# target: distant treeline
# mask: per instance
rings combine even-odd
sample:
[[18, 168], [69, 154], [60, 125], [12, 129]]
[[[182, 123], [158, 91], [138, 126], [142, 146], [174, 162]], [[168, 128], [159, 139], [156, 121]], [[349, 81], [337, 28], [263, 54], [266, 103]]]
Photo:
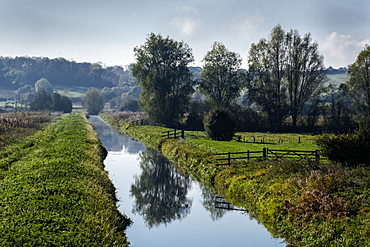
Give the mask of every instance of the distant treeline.
[[[105, 87], [131, 87], [135, 85], [135, 79], [131, 73], [130, 66], [119, 66], [103, 67], [101, 63], [90, 63], [86, 62], [78, 63], [72, 60], [68, 60], [64, 58], [56, 58], [52, 59], [45, 57], [31, 57], [24, 56], [20, 57], [0, 57], [0, 84], [2, 89], [16, 90], [20, 87], [27, 85], [34, 85], [36, 81], [42, 78], [46, 78], [53, 86], [68, 87], [95, 87], [101, 89]], [[331, 66], [327, 70], [327, 74], [342, 74], [347, 72], [346, 68], [333, 69]], [[189, 67], [195, 79], [199, 79], [202, 67]]]
[[132, 87], [135, 83], [135, 79], [131, 76], [131, 72], [128, 67], [124, 68], [120, 66], [104, 67], [99, 63], [89, 63], [85, 62], [79, 63], [61, 58], [50, 59], [46, 57], [25, 57], [0, 57], [0, 84], [2, 89], [7, 89], [14, 90], [26, 85], [34, 85], [36, 81], [42, 78], [46, 78], [53, 86], [60, 86], [67, 87], [71, 86], [76, 87], [94, 87], [99, 88], [120, 86], [121, 87], [127, 86]]

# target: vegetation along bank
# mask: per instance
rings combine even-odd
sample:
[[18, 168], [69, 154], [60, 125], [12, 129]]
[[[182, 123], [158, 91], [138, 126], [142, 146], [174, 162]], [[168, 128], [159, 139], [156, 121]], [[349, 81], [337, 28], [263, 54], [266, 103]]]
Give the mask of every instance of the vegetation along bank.
[[90, 123], [80, 114], [73, 114], [64, 116], [41, 130], [15, 143], [7, 144], [0, 153], [0, 167], [2, 171], [2, 176], [0, 180], [0, 202], [1, 206], [0, 215], [0, 246], [129, 246], [124, 231], [131, 222], [118, 211], [116, 204], [115, 190], [107, 174], [104, 170], [103, 161], [106, 155], [106, 151], [98, 139]]
[[[123, 115], [102, 116], [113, 125], [119, 126], [122, 131], [139, 140], [150, 147], [158, 149], [173, 162], [179, 171], [192, 177], [205, 185], [216, 193], [222, 195], [235, 205], [243, 207], [249, 210], [251, 215], [263, 224], [274, 236], [284, 238], [292, 246], [370, 246], [370, 167], [362, 166], [346, 167], [338, 163], [325, 161], [318, 163], [308, 160], [281, 160], [253, 161], [227, 166], [217, 166], [212, 150], [222, 151], [223, 147], [228, 147], [237, 141], [224, 142], [205, 140], [206, 145], [202, 145], [201, 139], [194, 139], [191, 134], [185, 132], [185, 139], [164, 139], [160, 133], [169, 129], [161, 127], [129, 125], [126, 121], [131, 120], [129, 116]], [[248, 148], [248, 143], [234, 145], [242, 146], [243, 151]]]

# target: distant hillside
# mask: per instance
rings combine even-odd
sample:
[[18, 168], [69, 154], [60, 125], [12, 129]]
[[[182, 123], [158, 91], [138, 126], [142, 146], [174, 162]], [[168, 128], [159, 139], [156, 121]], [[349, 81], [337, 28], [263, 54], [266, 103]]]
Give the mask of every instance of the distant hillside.
[[334, 68], [330, 66], [330, 67], [326, 69], [326, 73], [327, 75], [334, 74], [346, 74], [348, 71], [348, 69], [344, 67], [341, 67], [337, 69], [334, 69]]
[[1, 89], [9, 89], [14, 90], [27, 85], [34, 86], [35, 82], [41, 78], [45, 78], [55, 87], [94, 87], [99, 88], [121, 86], [133, 86], [135, 82], [131, 75], [131, 71], [120, 66], [115, 66], [103, 68], [101, 64], [97, 63], [79, 63], [61, 58], [50, 59], [45, 57], [17, 57], [13, 58], [9, 57], [0, 57], [0, 83]]

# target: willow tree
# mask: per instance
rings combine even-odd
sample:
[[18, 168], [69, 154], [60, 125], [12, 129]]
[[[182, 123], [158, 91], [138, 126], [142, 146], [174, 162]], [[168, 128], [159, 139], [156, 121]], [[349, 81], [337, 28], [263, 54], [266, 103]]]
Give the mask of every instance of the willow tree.
[[140, 96], [140, 100], [142, 107], [151, 119], [157, 123], [169, 126], [177, 125], [185, 112], [193, 89], [194, 82], [192, 79], [192, 75], [188, 67], [189, 64], [194, 61], [192, 51], [186, 43], [176, 41], [167, 37], [165, 38], [158, 34], [151, 33], [143, 45], [134, 48], [136, 61], [132, 69], [133, 75], [141, 86], [143, 90]]
[[357, 58], [355, 62], [350, 66], [348, 71], [349, 79], [347, 83], [348, 87], [349, 87], [350, 93], [354, 99], [359, 110], [360, 110], [360, 114], [364, 117], [370, 122], [370, 46], [366, 45], [364, 49], [359, 53]]
[[318, 44], [311, 41], [311, 34], [306, 34], [302, 39], [297, 30], [290, 30], [287, 34], [279, 25], [274, 27], [268, 40], [262, 39], [256, 44], [252, 44], [249, 54], [249, 69], [250, 81], [248, 85], [250, 99], [258, 104], [268, 116], [271, 129], [277, 131], [281, 127], [283, 119], [290, 114], [293, 121], [293, 127], [296, 127], [298, 117], [301, 113], [306, 103], [318, 94], [325, 80], [323, 58], [318, 49]]
[[310, 32], [302, 38], [299, 34], [297, 30], [290, 30], [286, 35], [285, 39], [286, 41], [286, 60], [284, 65], [285, 69], [289, 100], [290, 114], [292, 118], [292, 122], [294, 129], [296, 126], [298, 117], [301, 113], [306, 103], [315, 96], [320, 93], [324, 82], [325, 82], [326, 78], [324, 71], [323, 57], [319, 52], [317, 43], [312, 41]]
[[282, 124], [283, 119], [287, 116], [288, 110], [286, 93], [287, 91], [286, 86], [283, 82], [284, 74], [285, 73], [284, 69], [286, 49], [285, 44], [285, 32], [279, 24], [272, 30], [268, 40], [262, 39], [256, 44], [252, 44], [249, 53], [248, 58], [249, 72], [248, 95], [251, 101], [255, 102], [261, 109], [261, 110], [267, 114], [271, 130], [278, 131]]

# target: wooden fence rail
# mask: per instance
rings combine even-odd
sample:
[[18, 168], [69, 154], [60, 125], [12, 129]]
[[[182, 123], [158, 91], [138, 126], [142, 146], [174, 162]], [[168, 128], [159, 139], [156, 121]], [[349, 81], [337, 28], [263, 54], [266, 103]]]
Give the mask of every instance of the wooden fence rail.
[[231, 165], [233, 161], [239, 161], [246, 160], [248, 161], [252, 159], [265, 159], [263, 160], [272, 159], [285, 159], [289, 158], [298, 159], [312, 159], [316, 161], [316, 162], [320, 162], [321, 157], [320, 154], [320, 150], [309, 151], [299, 150], [271, 150], [264, 147], [262, 151], [252, 151], [248, 150], [245, 152], [236, 152], [232, 153], [230, 152], [213, 154], [221, 157], [216, 159], [219, 163], [216, 165]]
[[144, 125], [144, 120], [142, 119], [140, 120], [138, 120], [130, 122], [130, 125], [133, 126], [137, 126], [142, 125], [140, 126]]
[[215, 208], [220, 209], [231, 210], [242, 211], [249, 212], [246, 209], [240, 208], [233, 205], [231, 203], [227, 201], [223, 198], [219, 196], [216, 196], [215, 199]]
[[179, 130], [175, 130], [177, 129], [173, 130], [170, 130], [162, 132], [161, 138], [162, 136], [162, 138], [173, 139], [180, 138], [180, 137], [184, 139], [185, 138], [184, 131], [183, 129]]

